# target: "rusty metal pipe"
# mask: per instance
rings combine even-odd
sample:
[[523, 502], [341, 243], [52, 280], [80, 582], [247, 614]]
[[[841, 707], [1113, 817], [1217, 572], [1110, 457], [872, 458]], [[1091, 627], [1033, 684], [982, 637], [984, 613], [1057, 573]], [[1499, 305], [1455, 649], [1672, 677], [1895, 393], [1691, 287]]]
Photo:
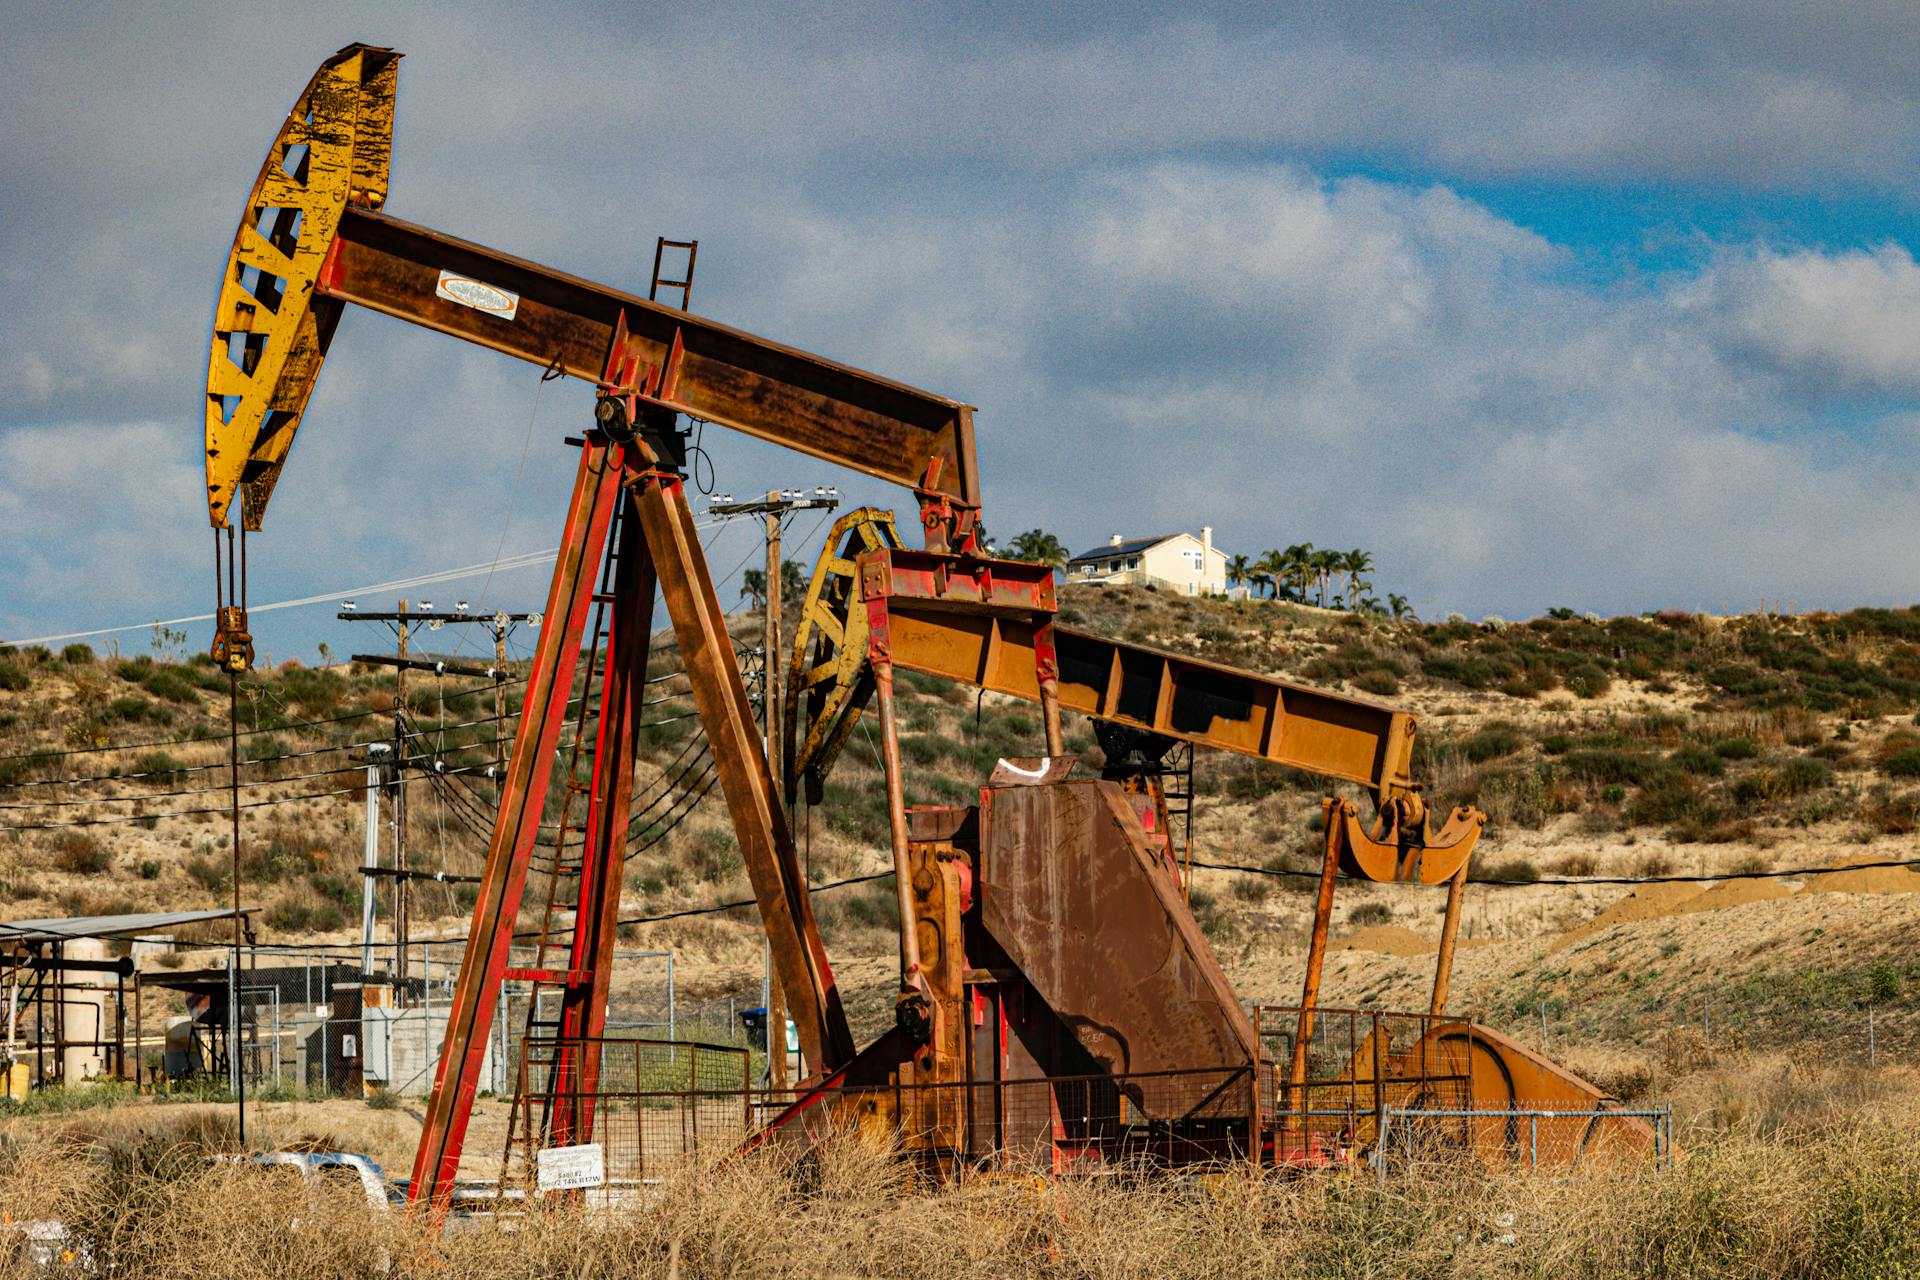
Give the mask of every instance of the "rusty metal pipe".
[[1042, 710], [1047, 756], [1058, 757], [1066, 754], [1061, 718], [1058, 680], [1044, 677], [1039, 684], [1040, 701]]
[[1289, 1084], [1296, 1094], [1294, 1104], [1297, 1108], [1303, 1102], [1307, 1055], [1313, 1029], [1314, 1014], [1327, 946], [1338, 862], [1339, 827], [1335, 820], [1337, 801], [1329, 799], [1323, 802], [1323, 818], [1326, 834], [1324, 861], [1317, 896], [1301, 1000], [1301, 1007], [1289, 1074]]
[[1468, 872], [1468, 864], [1463, 862], [1450, 881], [1443, 928], [1437, 960], [1430, 1009], [1431, 1014], [1437, 1016], [1443, 1013], [1446, 1005]]
[[900, 987], [902, 992], [923, 990], [917, 921], [914, 908], [902, 770], [899, 750], [892, 665], [876, 661], [872, 665], [880, 725], [882, 758], [899, 917], [901, 974]]

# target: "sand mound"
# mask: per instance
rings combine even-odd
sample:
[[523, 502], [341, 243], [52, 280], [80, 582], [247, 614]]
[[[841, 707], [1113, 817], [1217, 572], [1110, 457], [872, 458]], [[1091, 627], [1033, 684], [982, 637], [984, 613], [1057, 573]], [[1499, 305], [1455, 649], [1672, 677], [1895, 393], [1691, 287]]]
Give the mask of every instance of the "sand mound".
[[1902, 867], [1861, 867], [1847, 870], [1849, 863], [1883, 861], [1887, 859], [1870, 855], [1858, 855], [1853, 857], [1838, 859], [1828, 865], [1841, 869], [1809, 876], [1800, 893], [1842, 892], [1847, 893], [1903, 893], [1920, 891], [1920, 874]]
[[1438, 941], [1425, 938], [1403, 926], [1387, 924], [1362, 928], [1347, 936], [1330, 942], [1330, 950], [1362, 950], [1398, 957], [1410, 957], [1436, 953], [1438, 949]]
[[1558, 950], [1617, 925], [1665, 917], [1680, 913], [1684, 903], [1703, 895], [1695, 883], [1661, 883], [1640, 886], [1586, 924], [1565, 932], [1555, 943], [1552, 950]]
[[1722, 882], [1680, 904], [1676, 913], [1688, 913], [1729, 908], [1791, 896], [1792, 890], [1778, 880], [1749, 879]]

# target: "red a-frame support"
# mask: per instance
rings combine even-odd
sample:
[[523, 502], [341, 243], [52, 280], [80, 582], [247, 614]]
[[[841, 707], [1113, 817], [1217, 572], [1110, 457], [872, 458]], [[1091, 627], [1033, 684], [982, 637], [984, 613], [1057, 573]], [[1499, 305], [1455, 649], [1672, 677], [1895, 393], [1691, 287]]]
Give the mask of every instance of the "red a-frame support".
[[[590, 1142], [599, 1063], [594, 1038], [603, 1032], [623, 869], [639, 715], [656, 585], [664, 595], [695, 700], [807, 1060], [830, 1072], [853, 1058], [853, 1045], [781, 808], [772, 801], [772, 778], [679, 475], [657, 464], [645, 440], [590, 433], [583, 450], [515, 741], [409, 1191], [409, 1202], [443, 1206], [451, 1193], [502, 981], [508, 977], [552, 986], [561, 992], [560, 1054], [553, 1094], [569, 1100], [553, 1118], [555, 1133], [568, 1142]], [[511, 969], [510, 951], [601, 560], [613, 540], [612, 621], [604, 670], [588, 673], [588, 695], [602, 707], [580, 858], [580, 900], [566, 969]]]

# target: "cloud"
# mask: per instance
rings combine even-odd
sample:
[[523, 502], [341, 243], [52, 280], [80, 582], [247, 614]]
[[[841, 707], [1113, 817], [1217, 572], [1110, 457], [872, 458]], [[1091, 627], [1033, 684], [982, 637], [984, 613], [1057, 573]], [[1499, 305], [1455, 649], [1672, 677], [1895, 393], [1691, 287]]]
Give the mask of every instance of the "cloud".
[[[596, 278], [642, 288], [655, 232], [702, 237], [696, 307], [722, 320], [975, 403], [992, 529], [1051, 527], [1076, 546], [1115, 531], [1214, 524], [1223, 544], [1251, 549], [1302, 540], [1374, 550], [1381, 583], [1427, 608], [1523, 614], [1556, 603], [1616, 610], [1748, 602], [1761, 594], [1829, 605], [1920, 597], [1920, 571], [1897, 531], [1910, 521], [1920, 286], [1908, 249], [1726, 243], [1673, 277], [1604, 279], [1576, 254], [1462, 194], [1484, 180], [1857, 192], [1908, 200], [1920, 115], [1901, 6], [1852, 5], [1846, 21], [1797, 5], [1530, 4], [1411, 16], [1396, 6], [1116, 7], [1085, 17], [986, 5], [908, 19], [884, 10], [823, 10], [806, 22], [677, 8], [483, 9], [347, 2], [258, 24], [221, 5], [184, 5], [78, 36], [85, 14], [35, 13], [1, 57], [0, 109], [35, 125], [0, 138], [9, 183], [0, 242], [0, 515], [15, 536], [0, 554], [0, 623], [47, 631], [203, 602], [198, 403], [214, 274], [272, 125], [320, 56], [354, 36], [405, 48], [393, 212]], [[358, 313], [344, 322], [255, 559], [258, 589], [290, 596], [474, 559], [551, 542], [585, 392], [397, 323]], [[767, 447], [708, 437], [733, 492], [832, 477]], [[1357, 160], [1410, 181], [1351, 178]], [[905, 500], [840, 478], [857, 500]]]
[[1757, 249], [1732, 255], [1709, 270], [1685, 295], [1682, 304], [1699, 314], [1729, 350], [1798, 383], [1808, 394], [1827, 395], [1857, 392], [1912, 396], [1920, 393], [1920, 270], [1907, 248], [1890, 243], [1870, 250], [1858, 249], [1829, 254], [1805, 250], [1786, 252]]

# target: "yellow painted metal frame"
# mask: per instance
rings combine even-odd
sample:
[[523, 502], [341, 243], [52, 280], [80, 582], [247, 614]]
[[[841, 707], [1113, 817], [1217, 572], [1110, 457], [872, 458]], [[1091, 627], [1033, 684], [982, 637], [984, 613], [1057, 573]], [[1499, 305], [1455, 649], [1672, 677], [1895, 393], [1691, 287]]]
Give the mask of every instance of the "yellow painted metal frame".
[[205, 434], [207, 497], [211, 525], [226, 528], [230, 507], [244, 486], [244, 527], [257, 531], [320, 367], [342, 304], [313, 296], [314, 287], [340, 219], [350, 204], [376, 208], [385, 200], [388, 181], [399, 53], [356, 43], [331, 56], [317, 71], [282, 126], [252, 189], [232, 246], [216, 307], [208, 370]]
[[802, 776], [809, 780], [810, 796], [817, 797], [820, 784], [856, 723], [873, 689], [867, 670], [869, 623], [867, 612], [859, 603], [858, 556], [879, 549], [897, 549], [901, 546], [891, 510], [863, 506], [839, 518], [830, 530], [812, 576], [793, 643], [784, 697], [784, 777], [789, 797]]

